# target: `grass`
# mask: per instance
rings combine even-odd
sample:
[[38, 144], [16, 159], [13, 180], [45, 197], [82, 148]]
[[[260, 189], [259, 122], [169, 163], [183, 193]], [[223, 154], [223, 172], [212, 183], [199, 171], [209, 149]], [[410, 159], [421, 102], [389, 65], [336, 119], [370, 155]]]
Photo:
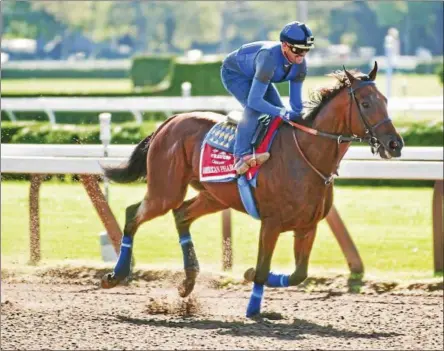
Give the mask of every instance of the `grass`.
[[[62, 93], [79, 94], [98, 93], [102, 94], [113, 93], [129, 94], [133, 93], [132, 84], [130, 79], [4, 79], [2, 82], [2, 94], [24, 94], [41, 93], [42, 95], [52, 93]], [[393, 75], [392, 88], [392, 96], [435, 96], [442, 95], [442, 86], [435, 74], [423, 75], [410, 74], [408, 75], [399, 73]], [[303, 87], [304, 96], [307, 97], [309, 91], [321, 86], [331, 85], [334, 81], [334, 78], [323, 76], [309, 76], [305, 81]], [[377, 76], [376, 82], [382, 93], [386, 94], [386, 79], [384, 73]]]
[[[433, 276], [431, 188], [335, 187], [335, 204], [356, 244], [364, 263], [367, 274], [379, 276], [413, 277], [428, 278]], [[41, 223], [41, 243], [43, 262], [67, 260], [87, 260], [101, 262], [98, 233], [104, 230], [92, 204], [80, 183], [65, 184], [50, 180], [42, 185], [40, 199]], [[29, 257], [29, 240], [28, 207], [29, 182], [2, 181], [1, 186], [1, 249], [2, 263], [25, 264]], [[135, 256], [138, 264], [146, 264], [182, 268], [182, 256], [171, 212], [141, 226], [135, 241]], [[206, 216], [195, 222], [191, 228], [197, 254], [203, 268], [220, 269], [222, 253], [221, 242], [221, 213]], [[234, 271], [241, 272], [256, 263], [258, 234], [260, 223], [244, 214], [232, 211], [232, 224]], [[335, 239], [325, 221], [321, 221], [315, 242], [310, 263], [310, 272], [348, 272], [347, 264]], [[114, 185], [110, 186], [110, 205], [118, 221], [123, 227], [125, 207], [141, 200], [145, 191], [145, 184], [125, 185]], [[281, 234], [274, 256], [272, 266], [274, 270], [292, 272], [294, 268], [292, 232]]]
[[110, 93], [121, 93], [123, 94], [132, 92], [132, 83], [130, 79], [54, 79], [34, 78], [36, 79], [6, 79], [2, 80], [2, 90], [3, 94], [16, 94], [21, 93], [26, 94], [39, 93], [43, 94], [60, 93], [75, 93], [82, 94], [101, 93], [105, 94]]

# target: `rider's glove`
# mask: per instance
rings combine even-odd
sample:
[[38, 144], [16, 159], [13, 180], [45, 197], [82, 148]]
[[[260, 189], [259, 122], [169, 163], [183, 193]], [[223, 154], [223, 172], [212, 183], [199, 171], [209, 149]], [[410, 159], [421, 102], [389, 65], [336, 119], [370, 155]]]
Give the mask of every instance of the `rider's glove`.
[[300, 122], [302, 119], [302, 113], [297, 113], [291, 110], [289, 110], [289, 111], [284, 108], [282, 108], [280, 113], [281, 117], [285, 120], [296, 122]]
[[280, 117], [281, 115], [282, 119], [287, 120], [291, 120], [291, 118], [290, 111], [286, 110], [283, 106], [283, 108], [281, 108], [280, 113]]
[[292, 121], [298, 123], [302, 121], [303, 117], [302, 111], [301, 113], [297, 113], [293, 111], [289, 111], [290, 119]]

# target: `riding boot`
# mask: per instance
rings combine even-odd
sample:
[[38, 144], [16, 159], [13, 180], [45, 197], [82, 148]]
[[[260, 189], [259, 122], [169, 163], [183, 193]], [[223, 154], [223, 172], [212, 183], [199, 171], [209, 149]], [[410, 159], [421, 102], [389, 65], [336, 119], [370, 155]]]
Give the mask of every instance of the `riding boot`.
[[247, 172], [250, 167], [260, 166], [261, 165], [269, 159], [270, 155], [268, 152], [263, 152], [265, 153], [262, 153], [246, 155], [238, 159], [235, 165], [235, 169], [238, 174], [241, 175]]

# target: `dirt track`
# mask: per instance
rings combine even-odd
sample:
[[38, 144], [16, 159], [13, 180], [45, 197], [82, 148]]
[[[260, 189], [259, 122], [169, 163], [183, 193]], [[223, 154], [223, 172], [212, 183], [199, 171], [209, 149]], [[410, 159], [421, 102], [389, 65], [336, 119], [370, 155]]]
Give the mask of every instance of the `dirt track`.
[[62, 276], [49, 271], [36, 277], [14, 275], [2, 271], [1, 349], [59, 349], [162, 349], [341, 349], [360, 350], [364, 349], [429, 350], [443, 348], [443, 299], [441, 283], [419, 289], [412, 286], [405, 290], [398, 290], [387, 284], [364, 285], [360, 294], [348, 293], [340, 283], [328, 282], [310, 287], [310, 283], [298, 288], [282, 289], [266, 289], [262, 317], [255, 320], [246, 319], [244, 315], [250, 292], [250, 284], [233, 284], [218, 277], [202, 276], [193, 294], [186, 300], [179, 299], [175, 286], [179, 274], [163, 274], [141, 276], [128, 285], [109, 290], [99, 290], [96, 278], [103, 272], [79, 271]]

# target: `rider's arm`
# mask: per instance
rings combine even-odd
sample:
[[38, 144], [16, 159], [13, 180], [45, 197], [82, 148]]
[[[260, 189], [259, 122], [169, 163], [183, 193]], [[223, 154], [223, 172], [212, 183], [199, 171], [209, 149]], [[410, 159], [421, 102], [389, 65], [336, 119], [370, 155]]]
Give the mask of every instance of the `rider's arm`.
[[273, 116], [277, 116], [282, 114], [282, 108], [271, 104], [264, 99], [264, 96], [270, 84], [276, 67], [274, 60], [270, 52], [264, 50], [258, 53], [255, 63], [255, 74], [251, 88], [248, 96], [247, 105], [249, 107], [260, 112]]
[[296, 76], [293, 80], [289, 82], [290, 88], [290, 105], [292, 109], [296, 115], [301, 115], [303, 107], [302, 98], [302, 85], [306, 75], [307, 70], [305, 61], [305, 59], [299, 68], [299, 71]]

